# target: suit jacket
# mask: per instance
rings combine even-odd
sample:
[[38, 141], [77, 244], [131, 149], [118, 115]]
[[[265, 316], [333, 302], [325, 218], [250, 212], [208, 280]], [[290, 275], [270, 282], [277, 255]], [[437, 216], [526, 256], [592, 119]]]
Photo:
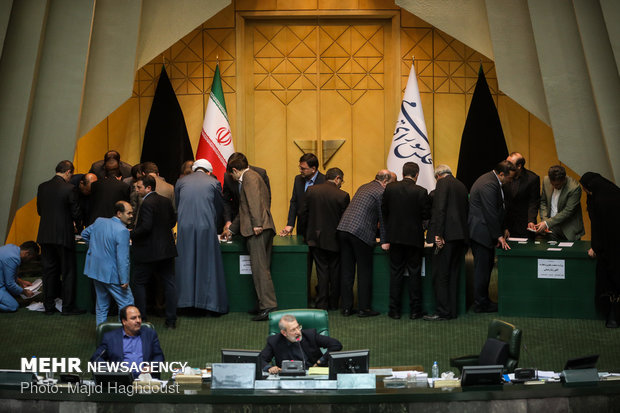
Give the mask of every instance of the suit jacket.
[[114, 204], [121, 200], [129, 202], [130, 198], [130, 186], [124, 182], [113, 178], [107, 178], [91, 183], [90, 207], [90, 215], [89, 226], [99, 217], [109, 218], [115, 215], [114, 208]]
[[144, 198], [140, 208], [140, 213], [134, 229], [131, 233], [133, 258], [137, 262], [153, 262], [178, 256], [172, 230], [176, 223], [176, 218], [172, 204], [169, 199], [155, 192], [151, 192]]
[[[239, 203], [240, 201], [239, 186], [230, 173], [225, 173], [224, 178], [224, 183], [222, 192], [224, 201], [224, 220], [232, 222], [239, 212]], [[266, 184], [269, 195], [269, 206], [271, 201], [271, 194], [269, 178], [265, 169], [250, 165], [249, 168], [259, 174]]]
[[381, 209], [382, 198], [384, 189], [380, 182], [374, 180], [359, 187], [343, 215], [337, 228], [340, 231], [347, 232], [355, 236], [368, 245], [375, 245], [377, 226], [379, 224], [381, 244], [387, 242]]
[[549, 227], [550, 230], [559, 229], [569, 241], [579, 240], [585, 233], [582, 215], [581, 202], [581, 188], [578, 182], [570, 177], [566, 177], [566, 182], [560, 193], [558, 200], [558, 212], [554, 217], [550, 217], [551, 209], [551, 199], [554, 189], [547, 175], [543, 180], [543, 184], [540, 208], [541, 221], [545, 221]]
[[[289, 208], [287, 223], [288, 226], [294, 227], [296, 219], [297, 217], [297, 234], [305, 237], [307, 222], [300, 218], [300, 213], [302, 209], [305, 196], [305, 188], [306, 180], [300, 175], [295, 176], [292, 195]], [[325, 175], [318, 171], [313, 185], [321, 184], [325, 182]]]
[[[115, 330], [107, 332], [103, 337], [102, 341], [91, 357], [90, 362], [101, 361], [120, 362], [124, 361], [123, 344], [124, 329], [120, 328]], [[157, 333], [153, 329], [142, 326], [140, 330], [140, 335], [142, 340], [143, 362], [162, 362], [165, 360], [163, 351], [161, 349]], [[152, 376], [159, 377], [158, 372]]]
[[350, 202], [350, 198], [348, 193], [338, 188], [335, 183], [328, 181], [327, 182], [309, 187], [305, 195], [305, 202], [301, 209], [299, 216], [301, 220], [307, 222], [306, 241], [309, 246], [316, 247], [331, 251], [339, 251], [339, 246], [336, 229], [343, 214]]
[[426, 189], [416, 184], [414, 180], [405, 177], [403, 180], [391, 183], [387, 185], [383, 194], [382, 203], [382, 207], [383, 219], [385, 224], [386, 242], [407, 245], [422, 248], [424, 245], [424, 235], [423, 220], [430, 219], [430, 199]]
[[244, 173], [242, 177], [242, 183], [240, 197], [239, 213], [232, 223], [230, 228], [233, 233], [240, 233], [245, 237], [254, 236], [253, 227], [262, 227], [264, 230], [271, 229], [275, 232], [275, 227], [270, 210], [270, 197], [265, 183], [259, 174], [248, 168]]
[[504, 191], [506, 203], [506, 214], [505, 225], [512, 236], [523, 237], [527, 237], [531, 234], [526, 229], [529, 222], [537, 223], [538, 210], [540, 203], [540, 179], [538, 175], [524, 168], [523, 167], [520, 177], [504, 185]]
[[489, 248], [494, 248], [497, 244], [499, 236], [503, 236], [503, 225], [505, 214], [505, 209], [503, 201], [501, 187], [497, 177], [492, 170], [479, 177], [474, 183], [471, 189], [470, 196], [470, 202], [468, 219], [469, 235], [471, 239]]
[[[89, 173], [93, 173], [98, 176], [99, 181], [105, 178], [104, 160], [100, 160], [93, 163], [90, 168]], [[125, 162], [121, 161], [119, 167], [123, 178], [127, 178], [132, 177], [131, 172], [132, 165]]]
[[7, 244], [0, 247], [0, 295], [2, 290], [7, 290], [11, 295], [17, 296], [23, 293], [23, 288], [17, 284], [16, 280], [19, 267], [21, 263], [20, 249], [17, 245]]
[[[329, 351], [340, 351], [343, 345], [337, 340], [328, 336], [319, 335], [315, 329], [304, 329], [302, 332], [302, 340], [297, 343], [292, 343], [280, 333], [268, 337], [266, 346], [260, 353], [263, 369], [269, 365], [274, 357], [278, 367], [282, 367], [282, 361], [286, 360], [299, 359], [294, 355], [299, 354], [299, 345], [303, 350], [302, 358], [305, 358], [306, 368], [313, 366], [317, 361], [321, 360], [321, 365], [326, 366], [329, 356]], [[327, 352], [323, 355], [320, 348], [326, 348]]]
[[176, 211], [174, 190], [174, 186], [166, 182], [164, 178], [159, 176], [155, 176], [156, 183], [156, 187], [155, 192], [164, 197], [170, 200], [173, 207]]
[[432, 205], [432, 211], [427, 238], [428, 243], [434, 243], [435, 236], [441, 236], [446, 242], [461, 240], [468, 242], [469, 238], [468, 222], [469, 202], [468, 192], [466, 186], [452, 175], [448, 174], [444, 178], [437, 180]]
[[98, 218], [95, 223], [83, 230], [81, 234], [83, 238], [89, 245], [84, 268], [84, 274], [91, 278], [107, 284], [114, 284], [119, 285], [129, 283], [129, 269], [130, 265], [129, 252], [130, 235], [129, 231], [121, 221], [116, 217], [111, 218]]
[[77, 193], [74, 186], [66, 181], [59, 175], [55, 175], [52, 179], [39, 185], [37, 195], [37, 212], [41, 218], [38, 231], [37, 242], [40, 244], [50, 244], [61, 245], [67, 248], [73, 249], [75, 241], [74, 224], [79, 218], [79, 206], [77, 200]]

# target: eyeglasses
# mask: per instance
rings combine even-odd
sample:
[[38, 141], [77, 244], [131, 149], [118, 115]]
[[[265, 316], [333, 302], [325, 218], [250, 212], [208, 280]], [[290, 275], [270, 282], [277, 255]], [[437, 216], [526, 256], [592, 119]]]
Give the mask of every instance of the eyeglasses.
[[290, 328], [291, 331], [297, 331], [297, 330], [301, 331], [302, 330], [302, 326], [303, 325], [299, 324], [295, 327]]

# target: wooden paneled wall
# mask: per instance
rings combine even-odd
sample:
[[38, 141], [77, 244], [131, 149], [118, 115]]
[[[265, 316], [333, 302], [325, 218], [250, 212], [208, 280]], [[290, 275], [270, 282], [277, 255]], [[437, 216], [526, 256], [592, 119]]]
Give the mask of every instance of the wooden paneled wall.
[[[219, 62], [226, 102], [236, 150], [245, 152], [252, 163], [267, 169], [271, 181], [273, 197], [272, 210], [278, 230], [285, 225], [288, 203], [301, 152], [293, 142], [297, 139], [316, 139], [319, 155], [323, 140], [342, 139], [347, 140], [325, 167], [339, 166], [345, 173], [345, 190], [353, 194], [357, 187], [373, 178], [377, 170], [384, 168], [400, 103], [414, 55], [424, 113], [435, 164], [444, 163], [456, 168], [462, 132], [477, 77], [478, 67], [482, 65], [497, 105], [509, 150], [523, 153], [530, 169], [543, 177], [550, 165], [559, 163], [551, 129], [498, 90], [493, 62], [477, 52], [386, 0], [310, 1], [238, 0], [181, 39], [163, 54], [141, 68], [136, 74], [133, 96], [77, 142], [75, 159], [76, 173], [84, 172], [109, 149], [118, 149], [123, 160], [132, 164], [139, 162], [144, 131], [161, 67], [164, 62], [183, 111], [194, 152], [197, 147], [215, 66]], [[35, 238], [39, 220], [32, 201], [19, 211], [13, 223], [7, 242], [18, 243]]]

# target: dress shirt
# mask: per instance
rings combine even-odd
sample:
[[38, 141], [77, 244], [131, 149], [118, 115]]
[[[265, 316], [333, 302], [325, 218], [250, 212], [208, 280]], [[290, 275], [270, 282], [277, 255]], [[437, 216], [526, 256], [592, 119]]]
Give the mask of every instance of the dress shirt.
[[313, 176], [308, 180], [306, 180], [305, 184], [304, 193], [310, 186], [314, 185], [316, 178], [318, 174], [318, 169]]
[[[129, 336], [125, 333], [123, 333], [123, 361], [130, 363], [135, 363], [138, 365], [143, 362], [142, 338], [139, 332], [136, 336]], [[132, 371], [135, 377], [139, 376], [140, 372], [138, 371]]]
[[554, 190], [551, 197], [551, 204], [550, 217], [554, 217], [558, 212], [558, 202], [561, 191], [561, 189], [559, 190], [554, 188]]

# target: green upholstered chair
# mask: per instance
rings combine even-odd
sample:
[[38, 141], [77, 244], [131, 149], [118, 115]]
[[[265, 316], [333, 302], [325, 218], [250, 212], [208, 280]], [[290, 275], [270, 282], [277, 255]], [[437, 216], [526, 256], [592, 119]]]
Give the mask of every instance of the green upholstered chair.
[[[504, 371], [508, 373], [514, 372], [518, 365], [520, 353], [520, 347], [522, 335], [522, 331], [511, 324], [501, 320], [494, 319], [490, 322], [488, 327], [487, 342], [483, 348], [485, 351], [489, 349], [493, 351], [498, 349], [487, 345], [490, 341], [495, 341], [490, 339], [494, 339], [507, 344], [507, 357], [504, 363]], [[456, 367], [461, 371], [464, 366], [468, 366], [479, 365], [481, 357], [489, 359], [482, 354], [476, 355], [466, 356], [450, 359], [450, 367]], [[503, 349], [503, 356], [506, 357], [506, 349]], [[483, 363], [488, 365], [488, 362]]]
[[329, 336], [329, 328], [328, 315], [327, 311], [319, 309], [291, 309], [287, 310], [280, 310], [269, 313], [269, 335], [280, 334], [280, 330], [278, 324], [282, 316], [286, 314], [290, 314], [294, 316], [304, 329], [308, 329], [315, 328], [319, 334]]
[[[117, 329], [122, 328], [122, 322], [105, 322], [97, 326], [96, 331], [96, 345], [97, 347], [101, 344], [104, 334], [110, 331]], [[148, 328], [155, 329], [153, 325], [149, 322], [143, 322], [142, 325]]]

